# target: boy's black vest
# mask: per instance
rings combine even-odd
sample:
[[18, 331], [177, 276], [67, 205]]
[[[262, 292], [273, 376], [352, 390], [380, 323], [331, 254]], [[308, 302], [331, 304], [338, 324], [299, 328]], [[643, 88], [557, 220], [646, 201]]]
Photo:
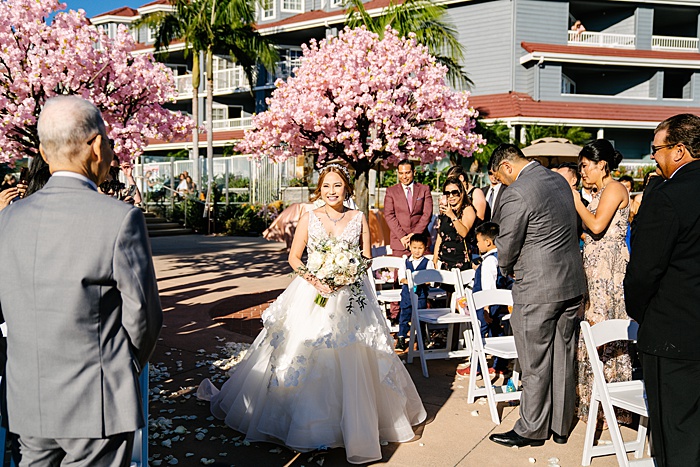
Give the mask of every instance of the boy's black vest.
[[[514, 282], [512, 278], [502, 274], [501, 270], [497, 267], [496, 289], [512, 289], [513, 283]], [[474, 282], [472, 289], [473, 292], [477, 292], [482, 290], [481, 275], [481, 269], [483, 264], [483, 260], [476, 270]], [[496, 305], [492, 305], [489, 309], [491, 315], [496, 316], [503, 313], [507, 313], [507, 307]], [[498, 259], [497, 251], [491, 255]]]
[[[423, 257], [419, 264], [414, 268], [413, 262], [412, 262], [410, 257], [405, 260], [406, 266], [407, 274], [420, 270], [424, 270], [427, 269], [429, 258]], [[427, 299], [429, 291], [429, 284], [424, 284], [416, 286], [416, 293], [419, 299]]]

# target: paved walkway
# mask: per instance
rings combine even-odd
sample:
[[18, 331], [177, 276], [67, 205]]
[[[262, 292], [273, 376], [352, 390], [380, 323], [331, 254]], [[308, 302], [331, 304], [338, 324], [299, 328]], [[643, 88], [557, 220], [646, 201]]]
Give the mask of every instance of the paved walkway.
[[[265, 443], [243, 444], [241, 435], [210, 417], [207, 403], [197, 401], [193, 394], [203, 377], [214, 377], [219, 387], [225, 372], [211, 369], [209, 363], [223, 357], [225, 342], [250, 342], [260, 326], [259, 314], [291, 281], [284, 244], [268, 243], [261, 238], [193, 236], [153, 238], [152, 245], [165, 317], [165, 327], [153, 358], [151, 418], [152, 433], [157, 434], [151, 445], [151, 465], [277, 466], [347, 466], [344, 450], [299, 454], [285, 448]], [[501, 405], [503, 422], [500, 426], [493, 425], [487, 406], [479, 403], [467, 404], [467, 380], [453, 376], [459, 360], [429, 361], [430, 379], [422, 377], [419, 361], [407, 366], [429, 414], [429, 423], [418, 429], [416, 440], [402, 444], [389, 444], [383, 448], [383, 460], [376, 463], [394, 466], [527, 466], [534, 460], [539, 465], [580, 466], [585, 424], [578, 423], [567, 445], [557, 445], [550, 441], [540, 448], [511, 449], [495, 445], [487, 439], [491, 433], [510, 430], [518, 417], [518, 408]], [[617, 466], [613, 456], [593, 460], [592, 467]], [[628, 429], [627, 440], [634, 436]], [[602, 439], [610, 439], [606, 432]]]

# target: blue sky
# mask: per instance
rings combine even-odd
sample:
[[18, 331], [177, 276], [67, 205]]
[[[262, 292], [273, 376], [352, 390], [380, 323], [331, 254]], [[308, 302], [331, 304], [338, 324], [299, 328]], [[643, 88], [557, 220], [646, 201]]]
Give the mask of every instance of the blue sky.
[[76, 10], [81, 9], [85, 10], [88, 18], [120, 7], [127, 6], [135, 8], [151, 2], [151, 0], [81, 0], [63, 0], [67, 5], [67, 9], [71, 9]]

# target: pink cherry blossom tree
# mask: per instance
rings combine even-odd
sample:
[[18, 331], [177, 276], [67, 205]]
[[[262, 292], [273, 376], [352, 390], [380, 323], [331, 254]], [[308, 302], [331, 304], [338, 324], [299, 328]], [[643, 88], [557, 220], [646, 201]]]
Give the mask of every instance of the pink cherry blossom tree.
[[[37, 155], [39, 143], [36, 128], [37, 117], [45, 100], [53, 96], [65, 94], [79, 95], [95, 104], [102, 112], [111, 137], [115, 140], [115, 152], [125, 161], [141, 154], [149, 139], [168, 140], [187, 135], [194, 124], [189, 117], [168, 110], [162, 106], [176, 96], [175, 83], [171, 72], [165, 65], [155, 62], [151, 54], [132, 54], [136, 44], [126, 27], [120, 27], [116, 39], [109, 39], [106, 34], [90, 24], [82, 10], [61, 12], [66, 6], [57, 0], [2, 0], [0, 4], [0, 139], [0, 162], [12, 162], [20, 158]], [[47, 18], [56, 12], [49, 25]]]
[[359, 208], [368, 212], [368, 172], [379, 163], [390, 167], [406, 157], [430, 164], [454, 151], [468, 158], [484, 142], [480, 135], [473, 133], [477, 112], [468, 105], [468, 92], [455, 92], [445, 84], [446, 67], [439, 65], [424, 46], [417, 44], [413, 36], [404, 39], [388, 27], [383, 38], [363, 28], [346, 29], [337, 37], [303, 46], [302, 64], [286, 82], [277, 80], [276, 88], [268, 102], [268, 110], [255, 116], [252, 128], [237, 147], [243, 153], [278, 161], [315, 151], [320, 165], [330, 160], [341, 159], [354, 169], [356, 198]]

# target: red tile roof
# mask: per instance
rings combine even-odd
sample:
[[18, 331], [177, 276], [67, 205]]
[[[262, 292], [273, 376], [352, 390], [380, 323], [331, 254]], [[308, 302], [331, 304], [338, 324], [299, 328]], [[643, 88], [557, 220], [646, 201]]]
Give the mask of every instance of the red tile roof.
[[681, 52], [650, 50], [645, 50], [582, 46], [564, 45], [522, 42], [521, 47], [530, 53], [537, 52], [596, 56], [659, 59], [690, 60], [700, 60], [700, 52]]
[[681, 113], [698, 113], [696, 107], [684, 107], [645, 105], [636, 105], [613, 103], [608, 104], [554, 101], [536, 101], [526, 93], [511, 92], [506, 94], [499, 94], [475, 96], [470, 97], [470, 104], [480, 112], [481, 117], [491, 119], [502, 119], [516, 117], [524, 117], [548, 119], [587, 120], [636, 121], [643, 122], [659, 122], [670, 116]]
[[95, 16], [93, 19], [105, 16], [116, 16], [131, 17], [138, 16], [138, 10], [125, 6]]
[[138, 8], [142, 8], [154, 5], [169, 5], [172, 3], [168, 0], [156, 0], [141, 6]]
[[[271, 23], [258, 23], [256, 27], [260, 30], [309, 21], [336, 16], [344, 16], [346, 10], [336, 10], [332, 11], [316, 10], [312, 10], [312, 11], [301, 13], [285, 19]], [[366, 10], [369, 11], [373, 9], [384, 8], [388, 7], [390, 3], [390, 0], [371, 0], [364, 5]], [[399, 4], [403, 3], [403, 0], [394, 1], [395, 4]]]

